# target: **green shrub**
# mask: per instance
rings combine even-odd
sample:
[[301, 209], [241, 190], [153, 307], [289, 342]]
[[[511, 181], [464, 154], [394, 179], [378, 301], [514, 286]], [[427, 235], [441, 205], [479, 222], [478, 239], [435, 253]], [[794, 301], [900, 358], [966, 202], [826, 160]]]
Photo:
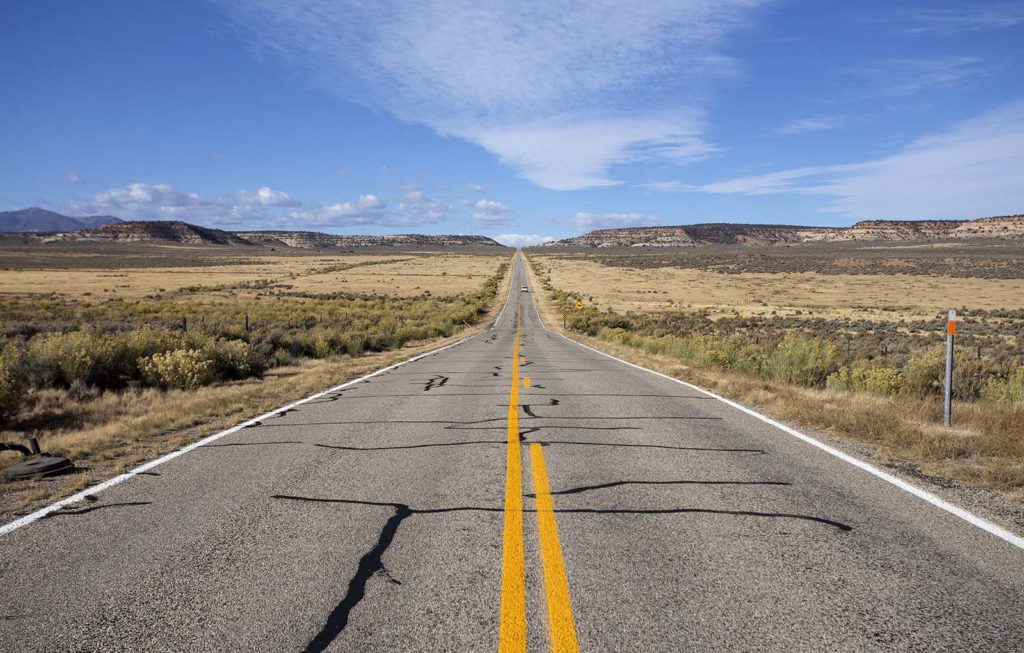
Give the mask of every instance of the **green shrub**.
[[82, 331], [60, 334], [49, 334], [35, 337], [29, 342], [28, 354], [32, 361], [32, 366], [43, 379], [67, 387], [77, 382], [107, 388], [121, 386], [134, 368], [127, 358], [124, 344], [112, 336]]
[[932, 348], [909, 359], [903, 370], [903, 390], [908, 393], [919, 396], [942, 393], [945, 373], [945, 354], [943, 348]]
[[1004, 379], [993, 378], [988, 380], [981, 392], [981, 397], [987, 400], [1024, 405], [1024, 367], [1019, 367], [1012, 372]]
[[20, 407], [25, 395], [25, 386], [21, 381], [7, 365], [4, 360], [0, 357], [0, 423], [5, 421], [17, 412]]
[[839, 357], [838, 349], [833, 343], [810, 338], [794, 333], [789, 333], [774, 349], [765, 362], [765, 373], [771, 378], [785, 382], [803, 386], [817, 386], [823, 384], [828, 376], [837, 368]]
[[214, 363], [201, 351], [193, 349], [182, 349], [157, 354], [138, 360], [139, 369], [147, 383], [164, 388], [193, 389], [208, 385], [214, 381], [215, 377]]
[[852, 367], [842, 366], [835, 372], [829, 375], [826, 380], [826, 385], [829, 389], [859, 393], [866, 393], [887, 396], [895, 395], [900, 391], [902, 384], [902, 377], [897, 370], [885, 367], [869, 367], [870, 363], [866, 361], [857, 361]]
[[214, 374], [219, 378], [225, 380], [236, 380], [262, 375], [268, 365], [264, 356], [248, 343], [240, 340], [224, 340], [220, 339], [213, 342], [202, 350], [205, 357], [212, 362]]
[[128, 360], [133, 363], [139, 359], [158, 353], [163, 353], [181, 348], [182, 344], [182, 334], [168, 329], [149, 325], [143, 325], [122, 335], [126, 351], [125, 355]]
[[902, 378], [899, 372], [895, 369], [882, 367], [869, 370], [866, 372], [865, 385], [865, 389], [868, 393], [888, 396], [898, 394], [902, 385]]
[[986, 387], [989, 380], [995, 378], [1002, 378], [1006, 376], [1006, 370], [998, 362], [990, 360], [977, 358], [971, 355], [968, 350], [957, 348], [954, 353], [953, 380], [953, 388], [956, 398], [963, 400], [976, 400], [980, 398]]

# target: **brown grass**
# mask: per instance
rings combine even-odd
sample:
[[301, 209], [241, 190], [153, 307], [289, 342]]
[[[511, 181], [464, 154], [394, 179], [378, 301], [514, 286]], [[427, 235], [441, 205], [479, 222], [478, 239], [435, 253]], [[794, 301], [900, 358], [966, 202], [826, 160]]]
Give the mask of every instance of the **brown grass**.
[[581, 292], [601, 308], [610, 306], [619, 311], [658, 312], [687, 307], [695, 309], [708, 308], [712, 317], [737, 312], [742, 316], [776, 314], [784, 316], [800, 313], [830, 318], [865, 318], [874, 321], [890, 321], [902, 319], [927, 319], [946, 309], [968, 306], [974, 309], [1024, 309], [1024, 279], [963, 278], [892, 274], [822, 274], [814, 272], [778, 273], [723, 273], [703, 269], [664, 267], [637, 269], [608, 266], [586, 258], [531, 254], [549, 271], [552, 286]]
[[[265, 281], [275, 284], [288, 284], [294, 291], [320, 293], [343, 291], [388, 294], [394, 296], [415, 296], [427, 291], [436, 295], [453, 295], [475, 290], [493, 273], [496, 257], [489, 255], [457, 254], [417, 254], [390, 253], [378, 255], [282, 256], [264, 256], [224, 259], [215, 265], [110, 268], [105, 265], [90, 268], [88, 259], [78, 269], [58, 269], [32, 266], [0, 271], [0, 297], [55, 294], [76, 298], [83, 296], [137, 298], [193, 287], [236, 286]], [[247, 297], [252, 294], [243, 290], [235, 297]], [[19, 263], [9, 259], [6, 264]]]

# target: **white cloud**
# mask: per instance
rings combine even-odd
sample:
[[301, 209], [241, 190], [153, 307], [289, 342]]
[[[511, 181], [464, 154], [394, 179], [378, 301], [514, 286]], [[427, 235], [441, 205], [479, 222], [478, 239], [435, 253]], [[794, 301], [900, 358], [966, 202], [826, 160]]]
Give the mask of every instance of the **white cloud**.
[[399, 205], [399, 209], [410, 217], [418, 219], [420, 224], [429, 223], [435, 223], [454, 215], [454, 210], [449, 204], [426, 196], [423, 192], [417, 189], [407, 191]]
[[65, 174], [66, 179], [68, 184], [73, 184], [84, 183], [83, 179], [76, 171], [72, 170], [67, 170]]
[[783, 135], [793, 135], [828, 130], [838, 128], [849, 124], [849, 117], [840, 115], [819, 115], [800, 119], [793, 120], [775, 130], [775, 133]]
[[1024, 5], [1017, 3], [984, 3], [980, 6], [975, 4], [969, 6], [925, 8], [902, 11], [900, 16], [907, 24], [903, 32], [913, 35], [947, 36], [962, 32], [977, 31], [1011, 27], [1024, 23]]
[[294, 211], [277, 219], [276, 224], [282, 228], [346, 227], [372, 225], [403, 226], [401, 219], [392, 214], [384, 201], [372, 194], [363, 194], [355, 200], [317, 207], [301, 211]]
[[506, 224], [511, 218], [513, 214], [511, 210], [505, 205], [500, 202], [492, 200], [480, 200], [472, 204], [475, 210], [473, 216], [477, 222], [486, 225]]
[[408, 190], [401, 198], [396, 208], [392, 208], [382, 199], [372, 194], [364, 194], [353, 200], [320, 206], [304, 207], [303, 203], [284, 192], [263, 186], [254, 191], [239, 191], [220, 197], [205, 197], [198, 194], [179, 191], [166, 184], [133, 183], [126, 186], [98, 191], [90, 200], [77, 200], [71, 205], [75, 213], [92, 213], [105, 212], [127, 219], [156, 220], [181, 220], [201, 224], [231, 227], [238, 226], [265, 228], [306, 228], [376, 226], [407, 228], [436, 223], [456, 213], [450, 205], [427, 196], [419, 190]]
[[485, 194], [489, 192], [488, 188], [482, 185], [474, 183], [470, 183], [466, 185], [466, 191], [471, 192]]
[[527, 247], [534, 246], [549, 242], [553, 242], [557, 238], [535, 234], [498, 234], [492, 238], [502, 244], [511, 247]]
[[126, 219], [159, 220], [181, 220], [211, 224], [229, 225], [265, 218], [272, 214], [270, 209], [302, 206], [301, 202], [282, 192], [264, 186], [254, 191], [238, 191], [222, 197], [205, 197], [195, 193], [181, 192], [166, 184], [133, 183], [126, 186], [107, 189], [96, 192], [90, 200], [78, 199], [71, 204], [75, 212], [107, 212]]
[[680, 115], [672, 117], [634, 119], [576, 120], [566, 117], [546, 121], [509, 125], [476, 131], [464, 130], [457, 134], [479, 143], [497, 155], [500, 160], [520, 170], [523, 176], [542, 187], [554, 190], [569, 190], [616, 185], [620, 182], [610, 175], [609, 167], [618, 164], [656, 159], [663, 159], [681, 162], [698, 158], [717, 150], [697, 135], [700, 129], [698, 120], [691, 115]]
[[447, 203], [429, 197], [420, 190], [413, 187], [407, 187], [396, 208], [392, 208], [383, 200], [375, 195], [365, 194], [355, 200], [299, 211], [294, 211], [278, 219], [277, 224], [286, 228], [318, 228], [331, 227], [342, 228], [374, 225], [394, 228], [411, 229], [427, 224], [434, 224], [455, 216], [458, 212]]
[[722, 53], [724, 38], [745, 24], [752, 11], [769, 0], [648, 0], [638, 3], [600, 2], [582, 6], [570, 0], [541, 0], [531, 3], [379, 0], [375, 2], [312, 0], [284, 3], [273, 0], [218, 0], [231, 16], [262, 44], [341, 97], [387, 111], [402, 120], [426, 124], [440, 133], [478, 143], [542, 188], [575, 189], [619, 183], [611, 168], [646, 159], [686, 160], [714, 149], [702, 139], [701, 109], [705, 103], [706, 80], [735, 73], [734, 63]]
[[234, 195], [239, 204], [278, 207], [296, 207], [301, 206], [301, 202], [291, 197], [286, 192], [275, 191], [268, 187], [263, 186], [254, 192], [240, 191]]
[[195, 211], [218, 207], [218, 201], [214, 199], [207, 199], [193, 193], [183, 193], [166, 184], [133, 183], [124, 187], [102, 190], [95, 193], [90, 204], [100, 210], [116, 211], [132, 217], [171, 217], [180, 215], [188, 211]]
[[891, 156], [861, 163], [800, 168], [709, 184], [698, 189], [705, 192], [750, 194], [793, 193], [834, 197], [828, 210], [865, 218], [913, 218], [962, 217], [1019, 213], [1024, 204], [1024, 100], [1009, 103], [973, 119], [965, 121], [945, 132], [916, 139]]
[[595, 213], [579, 212], [571, 219], [572, 225], [581, 230], [607, 229], [640, 226], [652, 226], [661, 223], [660, 219], [655, 216], [633, 212], [627, 213]]

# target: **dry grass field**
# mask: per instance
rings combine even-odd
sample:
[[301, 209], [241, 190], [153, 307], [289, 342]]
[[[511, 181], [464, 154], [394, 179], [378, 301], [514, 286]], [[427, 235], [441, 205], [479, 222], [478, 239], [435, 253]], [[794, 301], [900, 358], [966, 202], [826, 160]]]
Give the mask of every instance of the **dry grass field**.
[[[274, 256], [252, 256], [246, 249], [234, 254], [223, 254], [206, 247], [189, 253], [196, 258], [179, 261], [178, 265], [159, 266], [159, 259], [134, 268], [129, 260], [125, 266], [112, 268], [104, 256], [74, 252], [74, 267], [70, 267], [63, 251], [59, 253], [61, 267], [48, 267], [57, 260], [41, 260], [36, 248], [0, 249], [0, 297], [58, 294], [69, 297], [118, 297], [136, 299], [198, 287], [208, 290], [234, 290], [233, 296], [252, 296], [256, 286], [268, 286], [301, 292], [326, 293], [342, 291], [400, 296], [415, 296], [427, 292], [437, 295], [453, 295], [475, 290], [494, 272], [494, 255], [454, 254], [408, 254], [398, 253]], [[156, 259], [167, 252], [167, 247], [152, 246], [143, 250]], [[178, 257], [184, 252], [171, 250]]]
[[[1024, 266], [1024, 246], [1009, 244], [981, 247], [943, 244], [910, 247], [848, 244], [842, 247], [749, 248], [732, 251], [532, 251], [529, 255], [535, 287], [544, 288], [543, 314], [549, 326], [560, 328], [566, 315], [566, 334], [619, 356], [713, 390], [805, 428], [827, 432], [864, 448], [862, 453], [928, 482], [992, 492], [1001, 513], [1024, 525]], [[954, 426], [942, 427], [941, 382], [946, 309], [960, 311], [957, 361], [954, 377]], [[574, 309], [576, 299], [583, 299], [584, 309]]]
[[[706, 309], [714, 316], [738, 314], [742, 316], [813, 316], [838, 318], [863, 317], [880, 321], [927, 319], [950, 308], [968, 307], [982, 310], [1024, 309], [1024, 278], [994, 278], [959, 276], [935, 272], [931, 275], [896, 272], [876, 274], [869, 263], [864, 263], [864, 272], [859, 274], [806, 271], [756, 272], [726, 272], [714, 267], [630, 267], [642, 255], [634, 255], [619, 262], [609, 256], [598, 259], [577, 255], [546, 256], [539, 253], [534, 255], [550, 272], [552, 286], [580, 291], [600, 308], [612, 307], [619, 311], [662, 312], [680, 309]], [[906, 257], [911, 258], [915, 249], [905, 249]], [[900, 269], [889, 259], [889, 269]]]
[[[434, 347], [443, 340], [481, 328], [507, 293], [509, 252], [383, 252], [360, 253], [272, 252], [250, 248], [169, 246], [149, 244], [102, 245], [79, 243], [44, 247], [0, 240], [0, 442], [22, 443], [27, 436], [38, 437], [43, 451], [69, 456], [81, 472], [51, 479], [13, 483], [0, 480], [0, 513], [24, 511], [244, 419]], [[17, 460], [19, 453], [0, 451], [0, 468]]]

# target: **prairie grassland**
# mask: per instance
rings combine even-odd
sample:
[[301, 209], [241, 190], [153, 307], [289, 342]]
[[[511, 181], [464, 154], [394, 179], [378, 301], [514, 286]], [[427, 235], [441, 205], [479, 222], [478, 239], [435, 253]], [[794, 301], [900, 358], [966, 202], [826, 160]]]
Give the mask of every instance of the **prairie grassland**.
[[816, 316], [830, 318], [862, 317], [879, 321], [929, 319], [949, 308], [969, 307], [982, 310], [1024, 309], [1024, 278], [1010, 279], [917, 275], [898, 273], [827, 274], [818, 272], [724, 272], [713, 269], [667, 267], [634, 268], [608, 265], [586, 257], [532, 254], [547, 270], [553, 286], [579, 292], [600, 308], [612, 307], [616, 311], [663, 312], [684, 308], [697, 310], [706, 309], [713, 317], [737, 314], [741, 316]]
[[[493, 271], [493, 256], [484, 255], [418, 254], [393, 253], [368, 255], [294, 256], [247, 256], [243, 258], [226, 258], [215, 264], [156, 267], [89, 267], [95, 260], [83, 257], [79, 266], [72, 268], [29, 267], [3, 270], [0, 274], [0, 297], [54, 294], [73, 298], [90, 297], [137, 299], [154, 295], [180, 292], [184, 289], [233, 290], [232, 296], [252, 297], [256, 288], [271, 286], [299, 292], [325, 293], [342, 291], [399, 296], [412, 296], [424, 294], [453, 295], [475, 290]], [[3, 266], [13, 266], [22, 263], [6, 251]]]
[[[925, 276], [873, 279], [877, 283], [924, 289], [930, 281], [964, 283], [960, 301], [973, 308], [979, 296], [1005, 297], [1006, 307], [991, 303], [967, 315], [978, 318], [976, 341], [999, 338], [1001, 349], [989, 341], [983, 357], [962, 347], [955, 378], [956, 399], [953, 428], [941, 426], [942, 319], [916, 320], [921, 332], [883, 328], [891, 319], [850, 321], [828, 311], [851, 309], [849, 292], [830, 293], [831, 300], [814, 305], [817, 314], [783, 317], [784, 305], [767, 303], [776, 316], [736, 316], [737, 303], [720, 306], [714, 301], [742, 300], [747, 274], [659, 268], [630, 271], [574, 256], [529, 255], [534, 285], [548, 292], [537, 294], [547, 326], [562, 329], [563, 312], [568, 306], [567, 335], [608, 352], [733, 398], [795, 425], [827, 432], [860, 446], [882, 462], [942, 485], [951, 482], [988, 491], [1015, 507], [996, 511], [1024, 528], [1024, 359], [1019, 338], [1023, 297], [1012, 292], [1018, 280], [974, 278], [933, 279]], [[788, 274], [757, 273], [757, 279], [780, 291], [774, 297], [795, 297]], [[937, 295], [923, 301], [919, 295], [898, 319], [909, 324], [912, 311], [945, 313]], [[828, 325], [835, 322], [871, 343], [870, 348], [852, 346]], [[629, 300], [653, 289], [674, 293], [677, 302]], [[850, 288], [842, 274], [819, 275], [822, 292], [830, 282]], [[582, 311], [571, 308], [578, 297], [588, 304]], [[650, 287], [652, 277], [667, 285]], [[880, 275], [858, 275], [853, 282]]]
[[[150, 249], [135, 256], [130, 267], [117, 269], [115, 261], [91, 253], [64, 269], [33, 269], [25, 259], [0, 272], [0, 313], [0, 442], [20, 442], [24, 436], [37, 436], [44, 451], [67, 455], [88, 472], [42, 481], [0, 484], [0, 512], [22, 509], [69, 492], [233, 423], [435, 346], [447, 338], [479, 328], [508, 292], [508, 255], [410, 254], [314, 256], [222, 257], [208, 249], [193, 255], [186, 252], [170, 266], [153, 265], [167, 260], [166, 252]], [[0, 467], [18, 458], [14, 452], [0, 452]], [[36, 279], [18, 292], [18, 281]]]

